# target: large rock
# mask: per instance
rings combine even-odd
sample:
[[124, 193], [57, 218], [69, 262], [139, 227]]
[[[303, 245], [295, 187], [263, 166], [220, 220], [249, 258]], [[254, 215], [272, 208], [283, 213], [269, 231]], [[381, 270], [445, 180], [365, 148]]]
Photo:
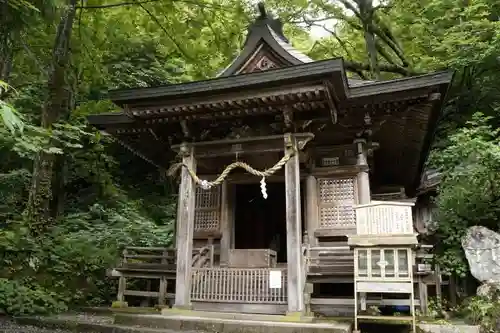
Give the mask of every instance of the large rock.
[[489, 282], [483, 284], [477, 288], [476, 294], [479, 296], [487, 298], [498, 302], [499, 301], [500, 291], [500, 284], [497, 282]]
[[465, 252], [466, 257], [468, 261], [471, 273], [475, 278], [484, 283], [488, 282], [495, 284], [500, 284], [500, 235], [485, 227], [479, 226], [474, 226], [469, 228], [466, 235], [462, 240], [462, 246]]

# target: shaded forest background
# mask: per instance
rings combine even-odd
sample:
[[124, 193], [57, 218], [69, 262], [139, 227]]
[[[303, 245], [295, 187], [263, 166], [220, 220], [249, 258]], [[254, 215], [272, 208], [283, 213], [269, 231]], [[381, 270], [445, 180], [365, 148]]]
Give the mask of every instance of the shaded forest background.
[[[213, 77], [236, 56], [245, 38], [246, 28], [256, 14], [254, 2], [242, 0], [0, 0], [0, 241], [0, 308], [12, 314], [65, 310], [68, 306], [111, 304], [116, 288], [105, 276], [105, 270], [113, 265], [123, 245], [167, 245], [171, 243], [175, 216], [176, 184], [155, 168], [88, 126], [85, 115], [118, 110], [106, 97], [107, 89], [151, 86]], [[369, 79], [384, 79], [409, 76], [447, 68], [457, 72], [442, 116], [430, 164], [443, 173], [433, 235], [441, 244], [436, 248], [437, 259], [448, 275], [465, 276], [468, 268], [460, 245], [460, 238], [469, 225], [481, 224], [498, 231], [500, 214], [500, 153], [498, 125], [500, 121], [500, 3], [496, 0], [392, 0], [373, 2], [369, 0], [267, 0], [266, 8], [284, 21], [286, 34], [295, 46], [316, 60], [343, 56], [351, 76]], [[324, 29], [324, 38], [313, 38], [309, 32], [312, 27]]]

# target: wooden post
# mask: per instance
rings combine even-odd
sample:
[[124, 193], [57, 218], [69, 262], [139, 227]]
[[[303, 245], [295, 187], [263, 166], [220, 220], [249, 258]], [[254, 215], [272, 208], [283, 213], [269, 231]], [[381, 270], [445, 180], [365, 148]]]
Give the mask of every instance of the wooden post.
[[[365, 139], [360, 138], [353, 141], [356, 146], [357, 158], [357, 162], [356, 164], [360, 169], [357, 176], [358, 204], [368, 204], [371, 202], [371, 198], [369, 176], [369, 168], [367, 158], [367, 143]], [[367, 297], [366, 293], [360, 293], [359, 297], [361, 309], [362, 311], [366, 310], [366, 303]], [[357, 304], [354, 305], [357, 307]]]
[[230, 212], [231, 196], [229, 192], [231, 186], [225, 180], [221, 185], [221, 221], [220, 228], [221, 233], [220, 248], [220, 262], [221, 266], [227, 266], [228, 262], [229, 254], [229, 250], [231, 246], [232, 227], [230, 223]]
[[318, 199], [317, 190], [317, 180], [315, 176], [309, 175], [306, 181], [306, 222], [308, 238], [308, 244], [311, 246], [317, 246], [317, 239], [314, 234], [315, 231], [318, 226], [318, 212], [317, 197]]
[[117, 301], [122, 302], [124, 302], [124, 295], [126, 288], [126, 276], [125, 278], [122, 274], [119, 279], [118, 292], [117, 297]]
[[287, 257], [288, 287], [287, 291], [288, 301], [288, 314], [293, 315], [302, 314], [304, 310], [304, 304], [303, 293], [304, 283], [302, 273], [303, 266], [301, 250], [301, 209], [300, 186], [300, 174], [299, 157], [296, 138], [291, 134], [285, 134], [284, 141], [286, 154], [295, 152], [285, 166], [286, 211], [287, 243]]
[[436, 289], [436, 296], [441, 304], [442, 302], [442, 279], [441, 272], [439, 264], [436, 264], [434, 270], [434, 274]]
[[419, 300], [420, 304], [420, 309], [423, 315], [427, 315], [428, 311], [428, 287], [424, 280], [422, 276], [419, 276], [418, 279]]
[[228, 214], [229, 218], [230, 234], [230, 244], [229, 249], [235, 249], [235, 240], [236, 236], [235, 232], [236, 228], [235, 227], [236, 209], [235, 204], [236, 206], [236, 188], [234, 184], [232, 184], [229, 189], [230, 189], [228, 198], [230, 203], [229, 206], [229, 210]]
[[215, 261], [214, 254], [214, 241], [213, 237], [209, 237], [207, 244], [209, 253], [208, 252], [209, 260], [209, 266], [210, 268], [214, 267], [214, 259]]
[[[122, 302], [124, 302], [124, 296], [126, 288], [126, 277], [121, 273], [123, 275], [120, 275], [119, 280], [118, 290], [117, 297], [117, 301]], [[123, 258], [122, 259], [122, 263], [125, 264], [127, 263], [127, 256], [128, 252], [126, 248], [125, 248], [122, 253]]]
[[369, 175], [369, 168], [367, 158], [367, 144], [365, 139], [357, 139], [353, 142], [356, 146], [357, 152], [357, 166], [361, 168], [360, 172], [359, 172], [357, 177], [358, 195], [358, 204], [369, 204], [371, 200], [370, 188]]
[[162, 306], [166, 305], [167, 284], [167, 280], [165, 276], [161, 276], [159, 284], [158, 304], [158, 305]]
[[457, 302], [457, 287], [456, 278], [454, 275], [450, 275], [449, 278], [449, 296], [450, 304], [452, 307], [456, 307], [458, 303]]
[[[180, 188], [179, 189], [177, 219], [177, 227], [176, 242], [177, 246], [176, 277], [175, 308], [190, 308], [191, 276], [192, 256], [194, 225], [195, 194], [196, 186], [194, 181], [185, 167], [182, 167]], [[195, 162], [193, 147], [183, 142], [180, 151], [182, 158], [182, 163], [196, 171], [196, 160]]]
[[[160, 277], [159, 285], [158, 304], [158, 305], [163, 306], [166, 304], [167, 282], [167, 279], [164, 275]], [[161, 262], [162, 265], [167, 265], [168, 263], [168, 250], [164, 249], [162, 253], [162, 257]]]

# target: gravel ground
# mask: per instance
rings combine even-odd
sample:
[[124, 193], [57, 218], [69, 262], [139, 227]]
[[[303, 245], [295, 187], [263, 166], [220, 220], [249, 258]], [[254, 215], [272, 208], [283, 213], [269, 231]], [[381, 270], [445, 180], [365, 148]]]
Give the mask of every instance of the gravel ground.
[[5, 319], [1, 318], [0, 321], [0, 332], [3, 333], [75, 333], [67, 330], [53, 329], [48, 329], [40, 328], [32, 326], [19, 325], [14, 322], [10, 320]]
[[[34, 326], [20, 325], [16, 323], [8, 318], [4, 317], [0, 317], [0, 333], [74, 333], [74, 331], [59, 329], [49, 329], [36, 327]], [[56, 316], [54, 318], [70, 320], [74, 321], [91, 323], [108, 324], [112, 324], [112, 318], [108, 316], [102, 316], [86, 314], [66, 314], [62, 315]]]

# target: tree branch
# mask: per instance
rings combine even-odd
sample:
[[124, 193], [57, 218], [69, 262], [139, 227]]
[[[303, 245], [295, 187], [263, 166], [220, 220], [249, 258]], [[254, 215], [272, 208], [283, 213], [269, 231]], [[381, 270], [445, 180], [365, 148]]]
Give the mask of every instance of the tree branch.
[[156, 16], [141, 3], [137, 2], [138, 5], [148, 14], [163, 31], [185, 58], [190, 60], [193, 61], [194, 59], [190, 56], [187, 53], [181, 46], [173, 37], [169, 31], [163, 26]]
[[145, 0], [141, 2], [132, 1], [128, 2], [122, 2], [113, 4], [101, 5], [91, 5], [81, 6], [77, 6], [77, 9], [101, 9], [119, 7], [125, 6], [136, 5], [153, 2], [157, 2], [161, 0]]
[[[160, 0], [144, 0], [142, 1], [130, 1], [104, 5], [95, 5], [77, 6], [77, 9], [106, 9], [127, 6], [139, 5], [149, 3], [162, 1]], [[209, 8], [226, 8], [222, 5], [208, 4], [203, 4], [194, 0], [193, 1], [187, 0], [174, 0], [175, 2], [179, 2], [191, 4], [194, 4], [200, 7]], [[225, 7], [228, 8], [230, 7]]]
[[[421, 73], [413, 71], [409, 69], [394, 65], [386, 64], [379, 64], [380, 71], [385, 72], [403, 75], [404, 76], [409, 76], [421, 74]], [[370, 71], [370, 65], [349, 61], [345, 61], [343, 66], [347, 69], [355, 72], [361, 70]]]

